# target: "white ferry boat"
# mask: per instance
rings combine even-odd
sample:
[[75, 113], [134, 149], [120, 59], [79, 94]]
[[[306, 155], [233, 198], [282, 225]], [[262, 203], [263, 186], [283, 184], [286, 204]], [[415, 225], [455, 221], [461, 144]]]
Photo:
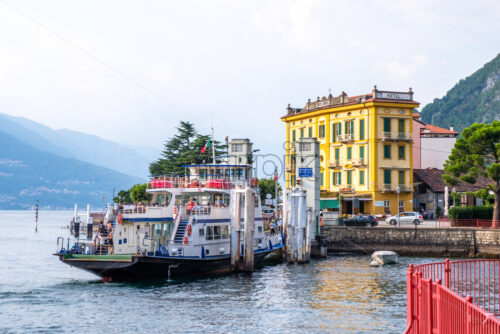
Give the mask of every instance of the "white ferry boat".
[[[222, 158], [217, 163], [184, 166], [187, 172], [185, 176], [153, 176], [148, 183], [147, 193], [152, 194], [150, 203], [109, 207], [104, 216], [104, 224], [110, 227], [111, 235], [106, 238], [112, 242], [103, 242], [106, 237], [99, 228], [94, 230], [91, 240], [78, 240], [71, 246], [69, 240], [58, 238], [58, 248], [56, 254], [62, 262], [93, 273], [107, 280], [116, 281], [225, 272], [231, 271], [230, 241], [232, 194], [238, 188], [252, 187], [255, 201], [254, 222], [254, 258], [256, 263], [272, 252], [276, 251], [284, 246], [284, 237], [279, 233], [272, 235], [264, 230], [260, 197], [256, 178], [252, 178], [252, 143], [247, 139], [233, 139], [228, 146], [229, 156]], [[240, 236], [241, 254], [244, 248], [244, 237]]]

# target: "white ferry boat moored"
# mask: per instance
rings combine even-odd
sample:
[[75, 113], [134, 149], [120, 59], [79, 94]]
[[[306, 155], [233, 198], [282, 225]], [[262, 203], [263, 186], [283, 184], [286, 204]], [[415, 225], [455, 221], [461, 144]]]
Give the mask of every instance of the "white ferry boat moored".
[[[183, 176], [153, 176], [148, 183], [147, 193], [152, 194], [150, 203], [109, 207], [104, 216], [104, 224], [110, 227], [111, 235], [107, 238], [113, 242], [103, 243], [106, 238], [102, 228], [94, 231], [90, 240], [76, 240], [70, 248], [70, 242], [58, 237], [58, 248], [56, 254], [62, 262], [93, 273], [108, 280], [116, 281], [225, 272], [231, 271], [230, 243], [232, 194], [236, 188], [252, 187], [255, 201], [254, 224], [254, 258], [256, 263], [272, 252], [276, 251], [284, 246], [284, 238], [281, 233], [273, 234], [265, 233], [257, 179], [251, 177], [252, 167], [251, 159], [252, 143], [247, 139], [234, 139], [229, 144], [229, 156], [221, 158], [217, 163], [184, 166], [188, 172]], [[242, 235], [240, 241], [243, 255], [244, 239]]]

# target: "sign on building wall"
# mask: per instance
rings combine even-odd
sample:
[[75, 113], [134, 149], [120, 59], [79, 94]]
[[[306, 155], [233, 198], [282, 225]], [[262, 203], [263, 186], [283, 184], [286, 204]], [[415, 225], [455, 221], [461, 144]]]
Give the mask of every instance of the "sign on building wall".
[[312, 168], [298, 168], [299, 170], [299, 177], [312, 177]]
[[410, 93], [390, 92], [381, 92], [379, 91], [375, 93], [375, 98], [383, 99], [400, 100], [412, 100], [411, 94]]
[[384, 207], [384, 201], [375, 201], [374, 203], [375, 207]]

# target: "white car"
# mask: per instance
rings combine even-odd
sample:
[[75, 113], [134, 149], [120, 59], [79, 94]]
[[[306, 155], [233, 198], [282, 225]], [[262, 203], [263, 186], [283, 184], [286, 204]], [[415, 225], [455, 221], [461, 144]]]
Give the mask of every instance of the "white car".
[[396, 215], [386, 218], [386, 223], [393, 225], [404, 224], [412, 223], [416, 225], [421, 224], [423, 221], [423, 217], [420, 213], [416, 212], [403, 212]]

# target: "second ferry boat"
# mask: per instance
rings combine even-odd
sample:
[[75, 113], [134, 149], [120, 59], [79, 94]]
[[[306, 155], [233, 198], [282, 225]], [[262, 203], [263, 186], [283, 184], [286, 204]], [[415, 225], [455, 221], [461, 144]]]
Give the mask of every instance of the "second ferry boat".
[[[93, 229], [86, 240], [76, 239], [73, 243], [58, 237], [58, 248], [56, 254], [63, 263], [91, 272], [107, 280], [117, 281], [226, 272], [231, 270], [230, 250], [232, 191], [238, 188], [252, 187], [255, 204], [254, 258], [256, 263], [272, 252], [280, 250], [284, 245], [284, 239], [281, 233], [271, 234], [265, 231], [257, 179], [252, 177], [252, 143], [247, 139], [233, 139], [228, 145], [228, 156], [217, 159], [215, 163], [184, 166], [187, 173], [183, 176], [175, 176], [165, 175], [152, 177], [148, 183], [147, 193], [151, 194], [152, 199], [149, 203], [108, 207], [104, 215], [102, 227]], [[240, 241], [243, 255], [244, 239], [242, 235]], [[107, 224], [108, 229], [101, 228]]]

